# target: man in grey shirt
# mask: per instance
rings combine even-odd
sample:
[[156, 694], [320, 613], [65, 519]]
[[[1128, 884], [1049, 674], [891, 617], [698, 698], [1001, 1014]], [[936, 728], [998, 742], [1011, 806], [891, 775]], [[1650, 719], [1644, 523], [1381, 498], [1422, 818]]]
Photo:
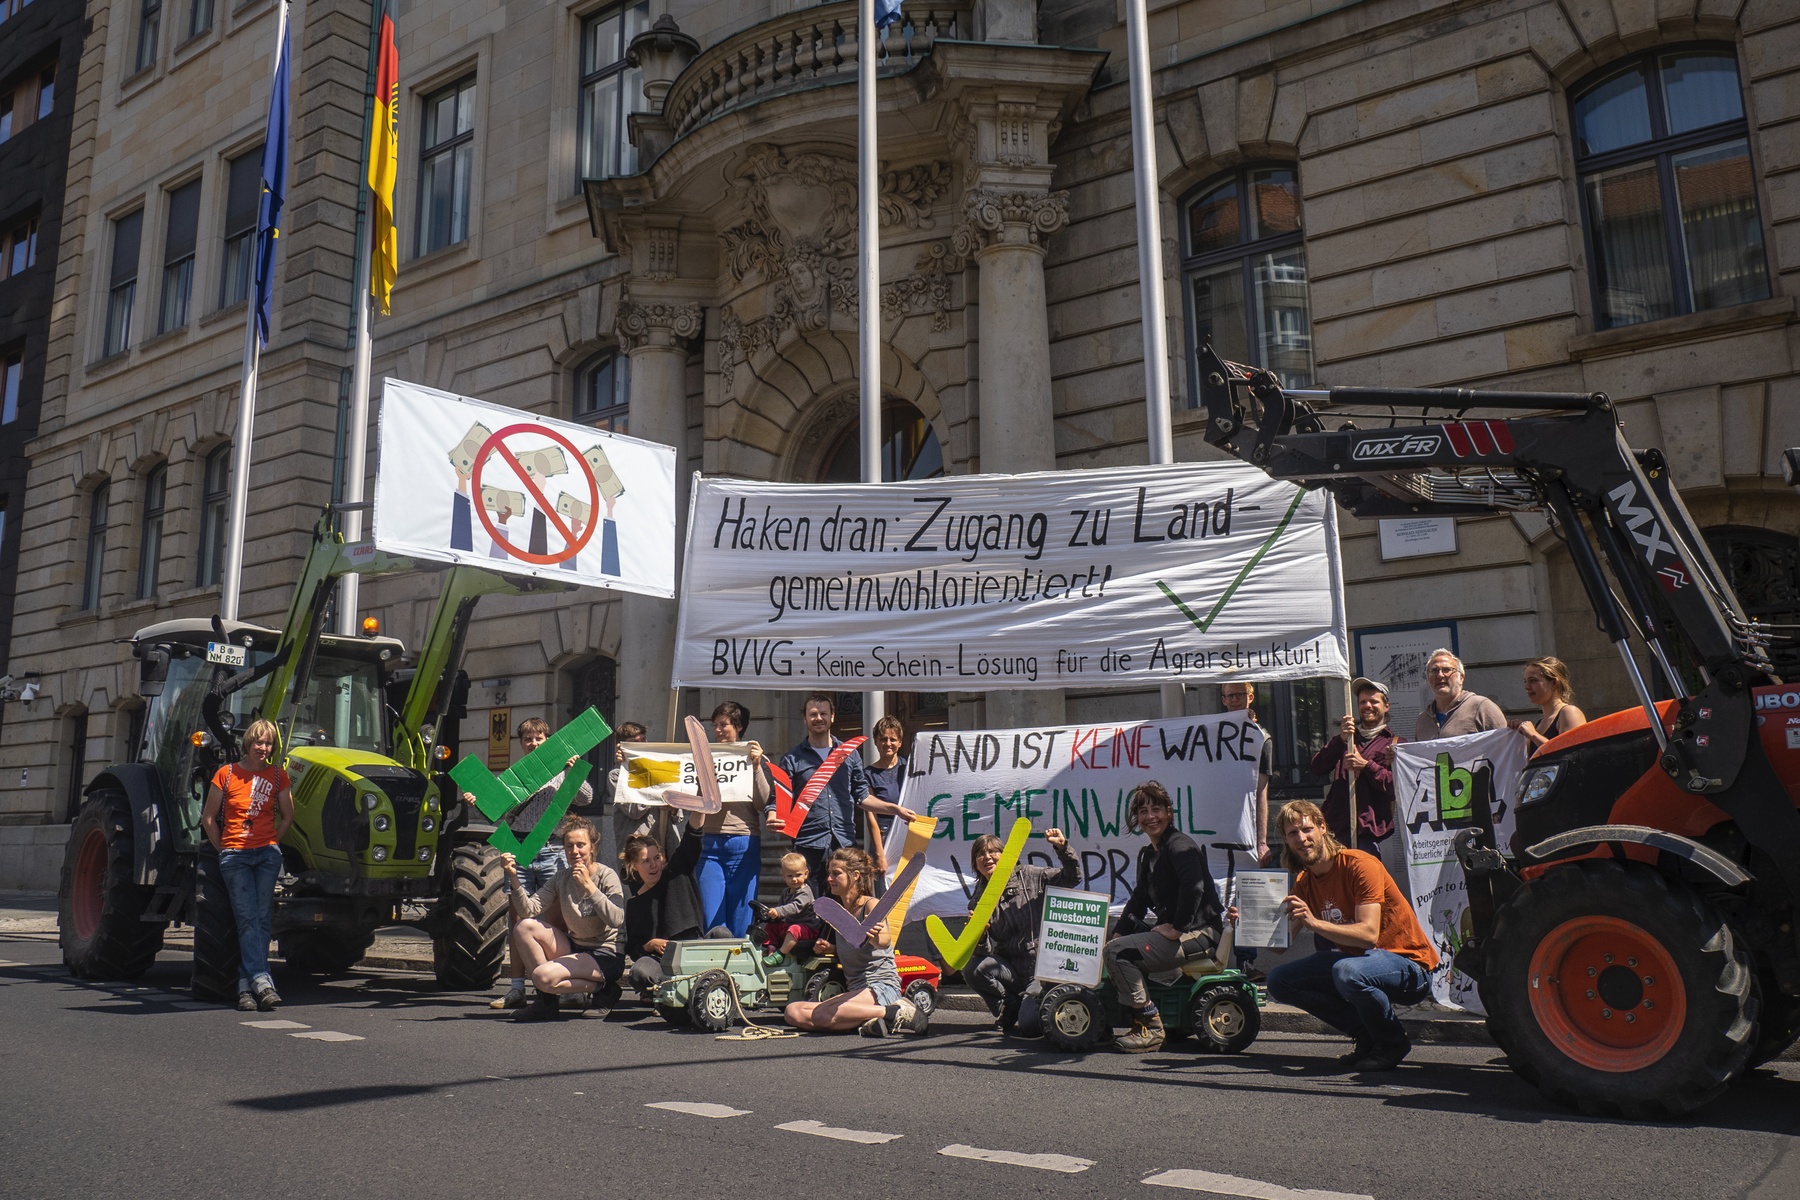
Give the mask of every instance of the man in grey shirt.
[[1462, 661], [1448, 649], [1437, 649], [1429, 657], [1426, 670], [1427, 682], [1433, 694], [1433, 701], [1416, 718], [1413, 741], [1424, 741], [1508, 727], [1505, 714], [1492, 699], [1464, 690], [1465, 673]]

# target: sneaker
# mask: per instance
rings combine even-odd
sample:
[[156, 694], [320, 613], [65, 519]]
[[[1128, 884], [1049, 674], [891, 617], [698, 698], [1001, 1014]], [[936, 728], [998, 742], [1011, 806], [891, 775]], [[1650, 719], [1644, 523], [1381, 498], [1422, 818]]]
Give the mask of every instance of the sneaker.
[[1160, 1014], [1155, 1012], [1137, 1018], [1129, 1032], [1115, 1041], [1115, 1048], [1124, 1053], [1145, 1053], [1160, 1049], [1165, 1042], [1166, 1032]]
[[281, 1005], [282, 1001], [272, 984], [266, 982], [255, 989], [255, 999], [257, 1010], [264, 1012], [273, 1012]]
[[556, 995], [539, 992], [530, 1004], [519, 1009], [513, 1017], [514, 1021], [527, 1023], [544, 1021], [556, 1018], [559, 1014], [560, 1002]]
[[898, 1005], [889, 1005], [882, 1016], [869, 1019], [859, 1029], [859, 1035], [868, 1038], [887, 1038], [895, 1032], [895, 1025], [898, 1014]]
[[898, 1009], [894, 1022], [895, 1031], [921, 1035], [928, 1034], [930, 1029], [930, 1015], [903, 997], [895, 1007]]
[[514, 984], [501, 996], [497, 997], [489, 1002], [489, 1008], [496, 1010], [508, 1010], [522, 1008], [527, 1002], [526, 988], [521, 984]]
[[248, 990], [238, 993], [236, 1004], [237, 1011], [248, 1012], [257, 1011], [257, 1000]]
[[766, 952], [763, 956], [763, 963], [767, 966], [773, 967], [781, 965], [786, 957], [779, 950]]
[[609, 1017], [621, 998], [623, 989], [616, 981], [605, 984], [592, 995], [587, 1004], [586, 1013], [589, 1017], [603, 1020]]
[[1359, 1062], [1374, 1052], [1375, 1048], [1374, 1043], [1365, 1039], [1359, 1038], [1354, 1040], [1352, 1047], [1349, 1051], [1337, 1057], [1335, 1061], [1339, 1066], [1348, 1068]]
[[1393, 1070], [1409, 1055], [1412, 1048], [1410, 1041], [1406, 1040], [1394, 1045], [1375, 1046], [1370, 1052], [1351, 1064], [1350, 1070], [1357, 1072], [1377, 1072]]

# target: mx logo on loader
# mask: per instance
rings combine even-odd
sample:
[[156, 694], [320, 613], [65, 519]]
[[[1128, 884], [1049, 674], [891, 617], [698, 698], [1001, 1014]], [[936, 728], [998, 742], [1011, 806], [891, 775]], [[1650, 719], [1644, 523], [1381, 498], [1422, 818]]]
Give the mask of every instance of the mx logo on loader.
[[1494, 811], [1493, 768], [1486, 759], [1479, 759], [1469, 767], [1453, 767], [1451, 754], [1444, 752], [1436, 755], [1434, 776], [1428, 781], [1433, 802], [1429, 808], [1420, 808], [1409, 824], [1409, 831], [1415, 835], [1428, 826], [1436, 834], [1449, 829], [1473, 827], [1479, 823], [1480, 807], [1476, 800], [1485, 796], [1493, 819], [1498, 823], [1501, 814]]
[[[1608, 496], [1613, 502], [1618, 516], [1626, 525], [1633, 539], [1644, 548], [1644, 560], [1656, 574], [1659, 584], [1667, 591], [1672, 592], [1689, 585], [1691, 577], [1672, 544], [1666, 539], [1652, 509], [1647, 505], [1637, 503], [1637, 484], [1629, 480], [1609, 491]], [[1662, 567], [1657, 567], [1657, 555], [1659, 551], [1667, 554], [1673, 561]]]

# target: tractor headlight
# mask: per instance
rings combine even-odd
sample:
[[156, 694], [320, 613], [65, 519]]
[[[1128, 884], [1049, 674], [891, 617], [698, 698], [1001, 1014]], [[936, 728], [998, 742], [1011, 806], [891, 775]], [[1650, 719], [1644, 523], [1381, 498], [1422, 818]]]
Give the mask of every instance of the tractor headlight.
[[424, 817], [421, 823], [421, 827], [424, 832], [429, 833], [433, 832], [436, 827], [436, 821], [429, 815]]
[[1560, 773], [1562, 764], [1555, 763], [1526, 769], [1521, 776], [1517, 803], [1520, 808], [1540, 803], [1547, 800]]
[[385, 862], [388, 856], [388, 849], [383, 845], [375, 845], [370, 852], [372, 859], [377, 862]]
[[363, 800], [363, 805], [365, 810], [372, 811], [378, 806], [379, 798], [374, 792], [364, 793]]
[[385, 815], [377, 815], [374, 819], [373, 823], [374, 829], [378, 832], [386, 832], [390, 827], [390, 819]]
[[421, 848], [418, 853], [418, 860], [422, 863], [427, 863], [431, 861], [432, 856], [432, 852], [430, 848]]

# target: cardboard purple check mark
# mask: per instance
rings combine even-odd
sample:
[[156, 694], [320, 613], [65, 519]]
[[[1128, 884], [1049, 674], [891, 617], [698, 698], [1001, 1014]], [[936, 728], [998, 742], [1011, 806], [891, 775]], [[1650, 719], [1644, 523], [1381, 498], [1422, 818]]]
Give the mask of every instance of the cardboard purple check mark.
[[924, 871], [925, 855], [917, 854], [912, 857], [888, 886], [883, 898], [869, 913], [866, 920], [860, 921], [830, 896], [815, 900], [814, 912], [835, 930], [852, 946], [861, 946], [874, 926], [880, 923], [908, 891], [912, 883]]
[[709, 814], [720, 812], [723, 803], [714, 761], [710, 751], [710, 743], [704, 728], [697, 718], [690, 715], [686, 719], [686, 728], [693, 757], [699, 796], [677, 791], [665, 791], [663, 798], [666, 803], [681, 810]]

